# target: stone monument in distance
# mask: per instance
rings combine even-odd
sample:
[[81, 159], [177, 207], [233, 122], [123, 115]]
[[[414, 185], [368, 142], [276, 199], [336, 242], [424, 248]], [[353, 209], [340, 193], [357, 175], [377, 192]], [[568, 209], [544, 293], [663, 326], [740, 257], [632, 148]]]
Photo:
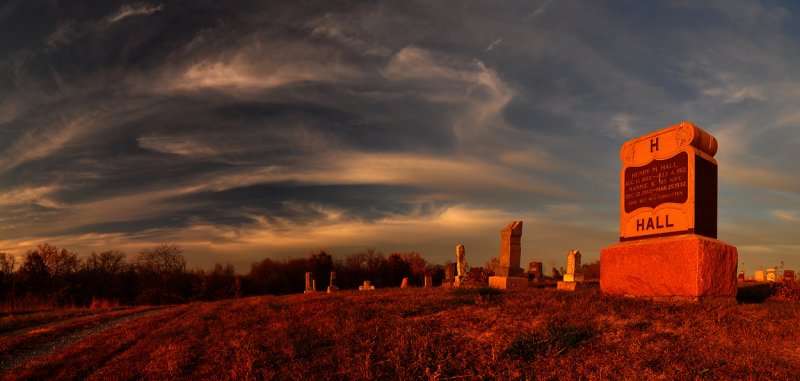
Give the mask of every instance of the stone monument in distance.
[[465, 279], [467, 271], [467, 264], [466, 260], [465, 247], [461, 243], [456, 246], [456, 260], [457, 274], [455, 277], [455, 285], [457, 286], [461, 285], [462, 281]]
[[327, 289], [327, 293], [334, 293], [334, 292], [338, 291], [338, 287], [335, 285], [336, 277], [336, 273], [337, 272], [334, 271], [330, 272], [330, 279], [329, 286]]
[[601, 250], [601, 291], [608, 294], [650, 297], [687, 298], [691, 300], [714, 297], [731, 298], [736, 296], [737, 248], [717, 240], [717, 161], [713, 158], [718, 148], [716, 139], [690, 122], [684, 122], [631, 140], [622, 145], [620, 154], [622, 162], [620, 185], [620, 242]]
[[489, 277], [489, 286], [492, 287], [502, 289], [523, 288], [527, 287], [527, 280], [524, 276], [524, 271], [520, 266], [521, 249], [522, 221], [510, 221], [506, 228], [501, 231], [501, 242], [499, 263], [495, 270], [495, 276]]
[[557, 289], [560, 290], [574, 291], [579, 283], [583, 282], [584, 278], [581, 272], [581, 253], [577, 250], [570, 250], [567, 255], [567, 266], [565, 274], [563, 274], [563, 280], [557, 282]]
[[304, 293], [313, 293], [316, 291], [315, 288], [314, 281], [312, 278], [312, 273], [310, 272], [306, 272], [305, 275], [305, 288]]

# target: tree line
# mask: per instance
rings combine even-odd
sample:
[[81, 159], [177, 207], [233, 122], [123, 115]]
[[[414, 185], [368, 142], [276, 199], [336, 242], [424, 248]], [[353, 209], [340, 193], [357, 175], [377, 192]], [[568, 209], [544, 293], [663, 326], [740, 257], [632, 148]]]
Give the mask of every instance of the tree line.
[[[90, 306], [100, 302], [129, 305], [148, 304], [167, 304], [255, 295], [272, 294], [277, 295], [303, 292], [305, 286], [304, 275], [310, 271], [319, 291], [324, 291], [329, 285], [331, 271], [336, 273], [336, 286], [342, 289], [357, 289], [366, 279], [379, 288], [398, 287], [404, 278], [408, 278], [411, 286], [422, 286], [426, 275], [431, 276], [434, 286], [442, 283], [445, 267], [452, 265], [449, 261], [442, 265], [429, 263], [417, 252], [394, 252], [386, 255], [372, 247], [337, 259], [325, 250], [313, 250], [308, 257], [277, 260], [267, 258], [252, 264], [249, 272], [243, 275], [237, 274], [230, 263], [217, 263], [210, 270], [200, 269], [187, 270], [186, 262], [180, 247], [170, 244], [163, 244], [141, 250], [134, 257], [116, 249], [92, 254], [82, 258], [73, 251], [45, 243], [29, 251], [20, 259], [0, 251], [0, 300], [5, 310], [28, 306]], [[498, 261], [494, 257], [482, 268], [476, 267], [468, 274], [480, 283], [485, 281]], [[599, 278], [599, 262], [583, 265], [584, 274], [589, 278]], [[560, 271], [553, 268], [551, 279], [560, 279]]]
[[397, 287], [407, 276], [411, 285], [423, 285], [425, 275], [432, 275], [435, 282], [440, 282], [444, 275], [443, 266], [430, 264], [418, 252], [392, 253], [387, 256], [371, 247], [336, 260], [326, 250], [315, 250], [306, 258], [279, 260], [266, 259], [252, 264], [248, 274], [238, 275], [231, 264], [217, 263], [211, 270], [199, 269], [188, 270], [182, 250], [177, 245], [163, 244], [142, 250], [132, 257], [119, 250], [104, 251], [81, 258], [76, 252], [45, 243], [27, 251], [21, 259], [0, 251], [0, 301], [5, 311], [35, 306], [49, 307], [70, 306], [90, 306], [101, 301], [113, 304], [135, 305], [142, 304], [167, 304], [255, 295], [296, 293], [304, 291], [304, 273], [311, 272], [318, 290], [324, 291], [328, 287], [331, 271], [337, 272], [336, 286], [342, 289], [355, 289], [367, 279], [378, 287]]

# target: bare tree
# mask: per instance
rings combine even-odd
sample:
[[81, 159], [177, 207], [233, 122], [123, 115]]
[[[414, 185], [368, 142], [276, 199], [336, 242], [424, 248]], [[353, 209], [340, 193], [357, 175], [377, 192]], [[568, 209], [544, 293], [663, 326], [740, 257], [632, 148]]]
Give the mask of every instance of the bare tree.
[[183, 251], [176, 245], [164, 243], [152, 248], [147, 248], [140, 251], [137, 262], [140, 269], [160, 275], [164, 281], [172, 275], [183, 273], [186, 267], [186, 263], [183, 255]]
[[0, 281], [10, 303], [10, 309], [13, 314], [14, 311], [16, 295], [14, 276], [14, 271], [16, 263], [16, 258], [12, 255], [8, 254], [4, 252], [0, 252], [0, 272], [2, 277]]
[[492, 257], [485, 263], [484, 268], [487, 272], [494, 274], [496, 270], [499, 265], [499, 259], [496, 257]]
[[78, 271], [80, 265], [80, 261], [77, 254], [65, 248], [61, 248], [46, 243], [38, 245], [37, 250], [52, 277], [61, 277], [67, 275], [73, 274]]
[[125, 260], [126, 254], [119, 250], [108, 250], [110, 251], [105, 251], [98, 254], [93, 252], [87, 259], [86, 257], [85, 265], [88, 270], [110, 275], [115, 275], [121, 273], [125, 266]]

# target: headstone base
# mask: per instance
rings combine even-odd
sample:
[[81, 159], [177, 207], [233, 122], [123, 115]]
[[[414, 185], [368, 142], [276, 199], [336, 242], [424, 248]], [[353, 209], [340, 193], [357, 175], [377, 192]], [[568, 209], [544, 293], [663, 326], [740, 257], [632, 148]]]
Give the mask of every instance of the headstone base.
[[645, 239], [620, 243], [601, 249], [601, 291], [607, 294], [640, 297], [673, 297], [677, 299], [708, 297], [730, 297], [735, 298], [737, 290], [736, 278], [737, 274], [738, 253], [735, 247], [715, 239], [692, 234]]
[[516, 268], [512, 268], [499, 266], [494, 269], [495, 276], [512, 277], [522, 277], [525, 275], [523, 269], [518, 267]]
[[564, 291], [574, 291], [579, 287], [580, 283], [581, 282], [569, 281], [558, 281], [557, 284], [557, 290]]
[[317, 291], [311, 290], [304, 290], [304, 294], [314, 293]]
[[565, 274], [563, 277], [563, 281], [566, 282], [581, 282], [584, 280], [584, 276], [581, 274]]
[[501, 289], [522, 289], [527, 288], [528, 282], [526, 278], [517, 277], [495, 276], [489, 276], [489, 287]]

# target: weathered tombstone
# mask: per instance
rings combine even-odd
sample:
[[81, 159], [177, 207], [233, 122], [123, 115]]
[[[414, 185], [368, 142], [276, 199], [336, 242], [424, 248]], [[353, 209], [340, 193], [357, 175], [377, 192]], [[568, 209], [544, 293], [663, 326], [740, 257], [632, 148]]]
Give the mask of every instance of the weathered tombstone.
[[336, 276], [336, 272], [331, 271], [330, 276], [330, 281], [329, 286], [327, 290], [327, 293], [332, 293], [338, 291], [338, 287], [335, 284]]
[[305, 275], [305, 288], [304, 293], [313, 293], [315, 290], [313, 283], [313, 279], [311, 278], [312, 274], [311, 272], [306, 272]]
[[501, 243], [499, 263], [495, 270], [495, 276], [489, 277], [489, 286], [502, 289], [521, 288], [527, 287], [527, 280], [524, 276], [524, 270], [520, 267], [521, 247], [522, 221], [510, 221], [506, 228], [501, 231]]
[[773, 268], [770, 268], [766, 270], [766, 280], [769, 282], [775, 282], [777, 278], [777, 269]]
[[567, 255], [567, 267], [566, 271], [563, 275], [563, 280], [557, 282], [557, 290], [566, 290], [573, 291], [576, 289], [577, 283], [583, 281], [583, 276], [580, 272], [581, 264], [581, 253], [577, 250], [570, 250]]
[[535, 260], [529, 263], [528, 272], [528, 280], [537, 283], [542, 282], [543, 278], [543, 266], [542, 262], [538, 260]]
[[400, 288], [407, 288], [408, 286], [408, 278], [406, 277], [404, 278], [403, 278], [401, 283]]
[[738, 275], [737, 280], [739, 282], [744, 282], [745, 280], [745, 270], [740, 270]]
[[720, 297], [731, 298], [736, 296], [737, 248], [717, 240], [717, 164], [713, 156], [717, 150], [716, 139], [690, 122], [684, 122], [626, 142], [621, 149], [622, 163], [620, 193], [620, 243], [604, 248], [601, 252], [601, 289], [604, 293], [645, 297], [680, 297], [695, 300], [706, 297]]
[[584, 280], [583, 276], [581, 273], [581, 253], [577, 250], [571, 250], [567, 255], [567, 267], [566, 272], [563, 277], [563, 281], [570, 282], [575, 281], [579, 282]]
[[765, 280], [765, 274], [763, 270], [756, 270], [755, 273], [755, 281], [760, 282], [764, 282]]
[[467, 265], [464, 245], [458, 244], [456, 247], [456, 256], [457, 274], [455, 278], [455, 285], [459, 286], [466, 276], [467, 270]]
[[455, 279], [456, 267], [457, 264], [454, 263], [450, 264], [449, 263], [444, 266], [444, 278], [442, 282], [442, 287], [451, 287], [454, 283]]
[[430, 275], [425, 275], [424, 278], [424, 286], [425, 288], [432, 287], [432, 276]]
[[796, 281], [795, 280], [795, 271], [791, 270], [785, 270], [783, 274], [783, 281], [790, 282]]

